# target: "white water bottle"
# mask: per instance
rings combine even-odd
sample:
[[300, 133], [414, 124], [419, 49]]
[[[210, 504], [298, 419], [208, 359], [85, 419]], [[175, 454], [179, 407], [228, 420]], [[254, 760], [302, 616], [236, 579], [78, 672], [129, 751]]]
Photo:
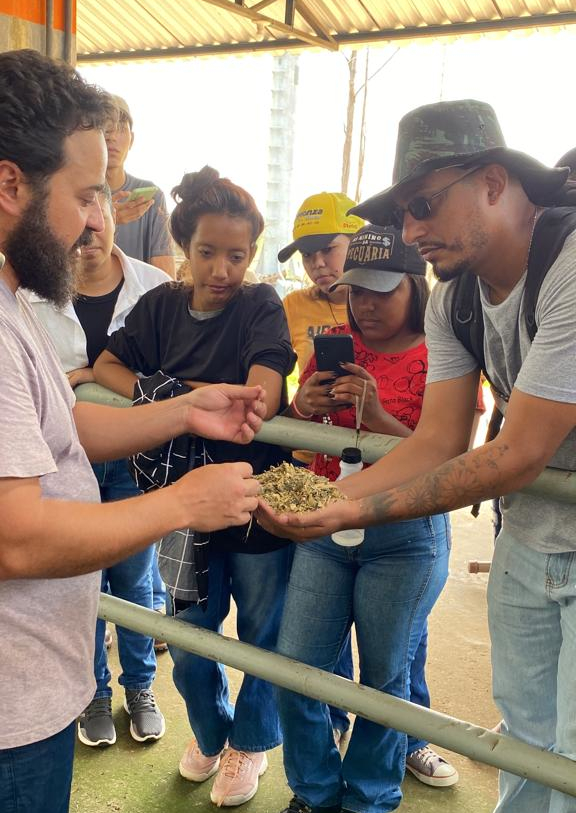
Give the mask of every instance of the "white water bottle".
[[[349, 475], [353, 474], [362, 470], [363, 466], [360, 449], [353, 447], [348, 447], [342, 450], [340, 465], [340, 473], [337, 479], [338, 481]], [[349, 529], [336, 532], [332, 535], [332, 541], [341, 546], [351, 547], [356, 546], [362, 543], [364, 538], [364, 529]]]

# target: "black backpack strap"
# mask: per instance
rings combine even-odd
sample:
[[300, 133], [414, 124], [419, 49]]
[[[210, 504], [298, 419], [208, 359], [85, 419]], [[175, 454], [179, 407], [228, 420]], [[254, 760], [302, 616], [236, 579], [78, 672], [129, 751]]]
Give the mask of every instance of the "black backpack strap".
[[475, 275], [467, 271], [457, 277], [454, 283], [455, 287], [452, 302], [451, 322], [455, 336], [476, 360], [480, 368], [485, 372], [484, 343], [484, 326], [478, 281]]
[[548, 271], [556, 260], [564, 245], [567, 236], [576, 229], [576, 207], [567, 206], [547, 208], [542, 214], [535, 225], [529, 257], [524, 300], [526, 325], [531, 342], [538, 331], [535, 319], [535, 311], [541, 286]]

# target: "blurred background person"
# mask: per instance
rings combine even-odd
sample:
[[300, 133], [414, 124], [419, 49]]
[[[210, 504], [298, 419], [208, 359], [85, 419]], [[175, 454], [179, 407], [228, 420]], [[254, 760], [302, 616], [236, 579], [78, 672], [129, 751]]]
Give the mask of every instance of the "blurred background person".
[[172, 277], [175, 277], [174, 251], [168, 227], [168, 218], [164, 194], [159, 188], [152, 197], [139, 197], [129, 199], [134, 190], [156, 186], [152, 181], [136, 177], [128, 173], [124, 166], [134, 141], [133, 120], [128, 104], [122, 97], [113, 94], [112, 98], [117, 109], [117, 118], [108, 123], [105, 133], [108, 156], [106, 179], [112, 191], [113, 201], [116, 212], [116, 222], [115, 243], [129, 256], [143, 261], [162, 269]]

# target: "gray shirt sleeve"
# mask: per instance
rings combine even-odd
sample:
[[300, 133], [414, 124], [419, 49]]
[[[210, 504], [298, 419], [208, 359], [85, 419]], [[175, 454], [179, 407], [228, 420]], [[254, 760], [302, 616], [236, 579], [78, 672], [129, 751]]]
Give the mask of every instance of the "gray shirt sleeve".
[[426, 343], [428, 351], [428, 364], [427, 383], [431, 383], [459, 378], [479, 368], [477, 362], [456, 337], [453, 331], [451, 323], [451, 304], [454, 287], [451, 283], [438, 283], [433, 288], [426, 311], [425, 320]]

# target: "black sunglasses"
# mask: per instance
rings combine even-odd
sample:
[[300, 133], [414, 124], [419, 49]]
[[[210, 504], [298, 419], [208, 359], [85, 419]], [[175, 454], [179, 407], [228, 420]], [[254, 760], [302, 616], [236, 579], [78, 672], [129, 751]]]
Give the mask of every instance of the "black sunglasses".
[[404, 221], [405, 212], [409, 212], [413, 218], [420, 221], [429, 218], [432, 214], [432, 201], [436, 198], [443, 194], [453, 186], [480, 169], [482, 167], [475, 167], [447, 185], [429, 197], [418, 196], [413, 198], [404, 209], [399, 206], [395, 206], [390, 213], [390, 224], [402, 232]]

